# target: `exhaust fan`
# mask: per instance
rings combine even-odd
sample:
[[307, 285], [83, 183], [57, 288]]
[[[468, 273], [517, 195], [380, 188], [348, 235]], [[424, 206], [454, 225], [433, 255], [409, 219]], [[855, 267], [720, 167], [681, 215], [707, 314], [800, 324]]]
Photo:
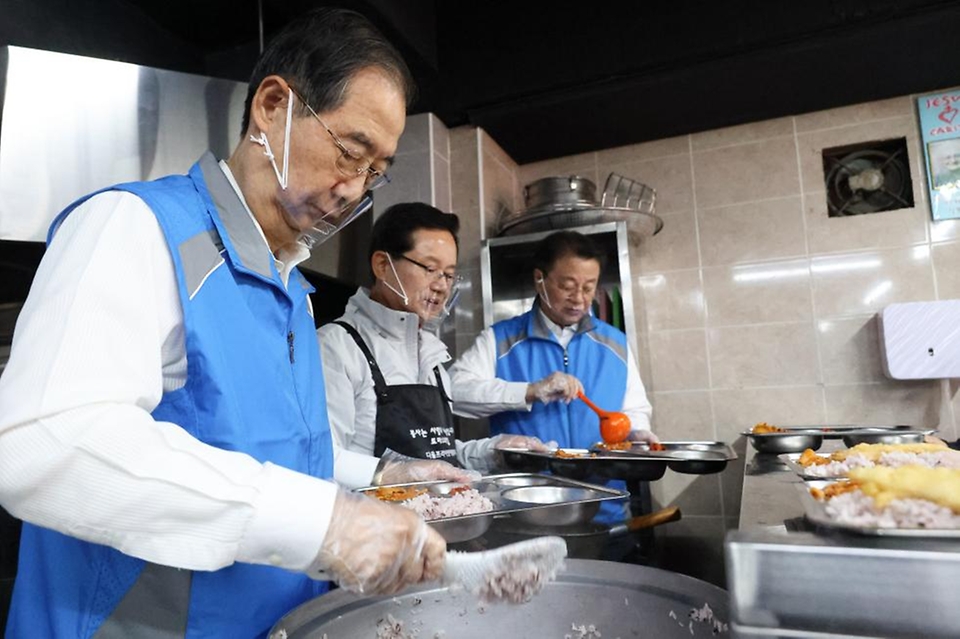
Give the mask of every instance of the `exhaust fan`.
[[830, 217], [844, 217], [914, 207], [914, 201], [910, 168], [905, 138], [824, 149], [822, 154], [826, 192]]

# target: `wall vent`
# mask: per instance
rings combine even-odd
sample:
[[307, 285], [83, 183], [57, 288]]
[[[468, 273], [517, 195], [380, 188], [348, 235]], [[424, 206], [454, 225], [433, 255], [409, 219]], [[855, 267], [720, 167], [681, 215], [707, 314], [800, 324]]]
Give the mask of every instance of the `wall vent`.
[[909, 160], [905, 137], [823, 149], [822, 153], [823, 167], [829, 217], [845, 217], [914, 207], [914, 199]]

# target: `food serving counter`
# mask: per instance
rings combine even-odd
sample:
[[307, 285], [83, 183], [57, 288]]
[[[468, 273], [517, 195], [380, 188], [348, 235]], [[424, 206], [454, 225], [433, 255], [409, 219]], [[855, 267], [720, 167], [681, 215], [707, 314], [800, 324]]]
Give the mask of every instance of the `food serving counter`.
[[[960, 540], [915, 537], [903, 538], [860, 535], [814, 527], [805, 520], [801, 494], [803, 480], [777, 455], [757, 453], [748, 446], [746, 458], [739, 530], [729, 533], [725, 543], [732, 636], [744, 638], [774, 638], [799, 637], [826, 638], [941, 638], [960, 636], [960, 606], [956, 605], [960, 584]], [[820, 454], [843, 446], [838, 442], [824, 442]]]

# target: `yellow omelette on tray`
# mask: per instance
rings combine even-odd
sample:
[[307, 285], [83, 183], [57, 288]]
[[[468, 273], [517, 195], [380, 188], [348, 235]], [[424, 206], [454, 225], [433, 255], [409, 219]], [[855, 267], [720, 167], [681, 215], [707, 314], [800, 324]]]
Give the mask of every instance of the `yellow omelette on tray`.
[[884, 467], [875, 466], [868, 468], [859, 468], [849, 471], [849, 481], [811, 488], [809, 492], [814, 499], [824, 503], [824, 509], [831, 522], [864, 530], [874, 529], [960, 530], [960, 469], [919, 466]]

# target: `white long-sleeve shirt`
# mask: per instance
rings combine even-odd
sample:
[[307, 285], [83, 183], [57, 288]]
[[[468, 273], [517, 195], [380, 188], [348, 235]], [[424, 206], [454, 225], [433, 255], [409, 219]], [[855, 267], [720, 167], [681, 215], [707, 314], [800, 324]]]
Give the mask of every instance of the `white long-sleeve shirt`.
[[[328, 528], [337, 489], [335, 484], [202, 443], [175, 424], [155, 421], [151, 414], [165, 392], [183, 387], [187, 375], [183, 320], [170, 253], [155, 216], [142, 200], [129, 193], [107, 192], [93, 197], [68, 216], [47, 251], [17, 324], [10, 361], [0, 380], [0, 503], [16, 517], [156, 563], [189, 569], [212, 570], [237, 562], [268, 564], [303, 572], [314, 562]], [[304, 255], [295, 252], [279, 267], [286, 272]]]
[[[465, 417], [479, 418], [505, 411], [530, 410], [531, 405], [527, 403], [525, 397], [528, 384], [540, 380], [530, 380], [526, 382], [510, 382], [496, 377], [496, 339], [493, 328], [489, 326], [480, 333], [471, 347], [459, 357], [450, 370], [454, 393], [454, 409], [456, 413]], [[628, 360], [625, 395], [620, 411], [628, 415], [633, 430], [650, 430], [652, 410], [633, 355], [628, 346], [627, 351]], [[562, 327], [550, 320], [542, 311], [538, 310], [540, 317], [565, 349], [576, 334], [576, 326]]]
[[[343, 327], [335, 324], [327, 324], [318, 329], [329, 418], [338, 463], [335, 468], [335, 480], [348, 487], [370, 486], [380, 459], [374, 456], [377, 412], [377, 401], [373, 379], [369, 365], [356, 343]], [[390, 309], [371, 299], [367, 290], [361, 289], [350, 298], [341, 320], [356, 328], [373, 355], [388, 385], [417, 384], [436, 386], [435, 370], [438, 366], [446, 394], [451, 395], [451, 381], [444, 367], [451, 359], [445, 344], [433, 334], [421, 330], [416, 314]], [[496, 441], [492, 438], [455, 442], [458, 461], [467, 468], [483, 471], [488, 470], [492, 462], [490, 456]]]

